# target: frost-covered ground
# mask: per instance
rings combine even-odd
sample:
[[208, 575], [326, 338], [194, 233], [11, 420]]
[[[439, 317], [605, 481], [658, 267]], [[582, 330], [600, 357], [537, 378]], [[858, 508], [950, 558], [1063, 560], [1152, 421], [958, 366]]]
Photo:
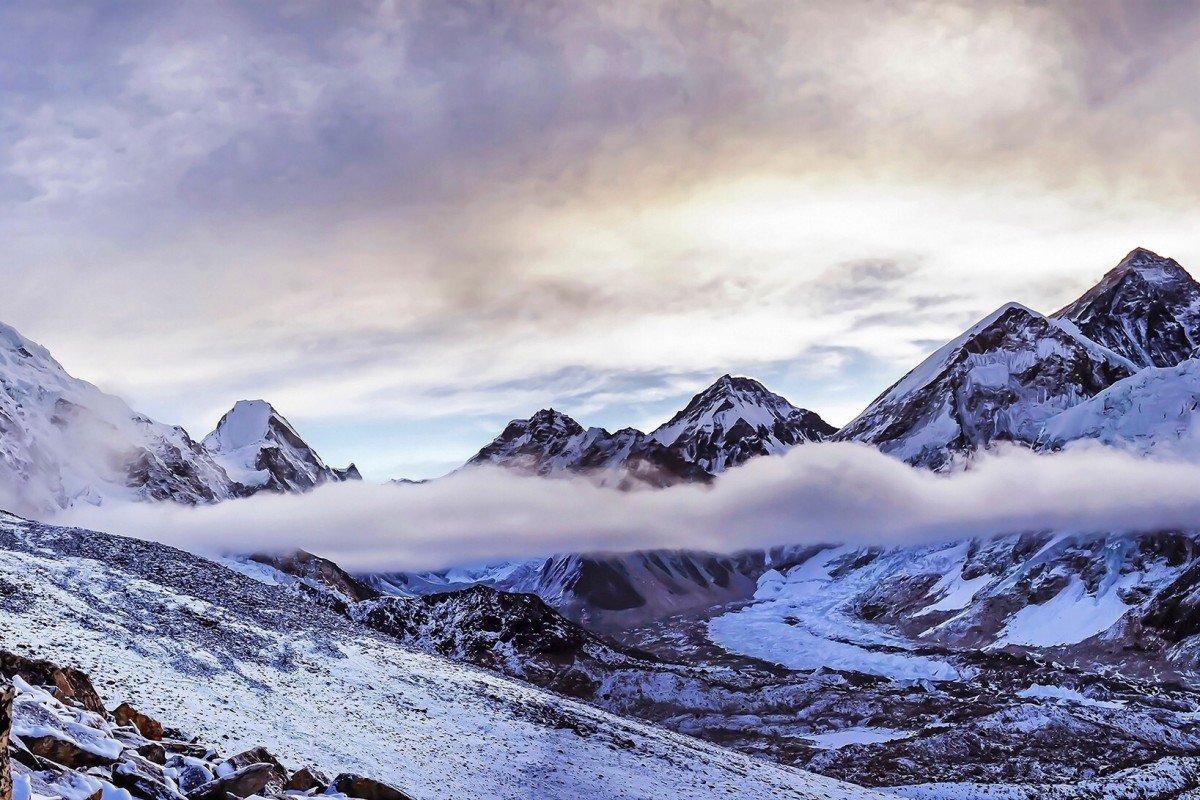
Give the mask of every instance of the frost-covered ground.
[[304, 600], [284, 588], [266, 586], [217, 565], [159, 545], [5, 519], [0, 520], [0, 639], [11, 649], [68, 663], [108, 680], [97, 687], [112, 706], [124, 700], [233, 750], [263, 744], [292, 766], [308, 761], [330, 771], [358, 771], [391, 782], [417, 797], [512, 798], [650, 798], [660, 797], [849, 798], [875, 796], [870, 791], [745, 756], [613, 715], [487, 673], [414, 652]]

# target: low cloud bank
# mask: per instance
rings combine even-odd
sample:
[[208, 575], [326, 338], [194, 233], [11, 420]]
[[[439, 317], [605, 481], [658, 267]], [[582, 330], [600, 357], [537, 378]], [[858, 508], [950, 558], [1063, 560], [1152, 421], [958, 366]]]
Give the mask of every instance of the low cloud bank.
[[1142, 458], [1098, 445], [1048, 456], [1012, 449], [982, 458], [969, 470], [945, 476], [918, 470], [860, 444], [824, 444], [799, 447], [782, 457], [757, 459], [724, 475], [712, 487], [682, 486], [666, 490], [623, 493], [578, 480], [549, 480], [521, 477], [498, 469], [482, 468], [423, 485], [337, 484], [300, 496], [262, 496], [198, 508], [146, 503], [70, 510], [49, 521], [155, 540], [207, 555], [303, 549], [331, 558], [351, 570], [422, 569], [571, 551], [685, 548], [721, 551], [819, 541], [854, 542], [885, 545], [1045, 529], [1091, 531], [1200, 529], [1200, 464]]

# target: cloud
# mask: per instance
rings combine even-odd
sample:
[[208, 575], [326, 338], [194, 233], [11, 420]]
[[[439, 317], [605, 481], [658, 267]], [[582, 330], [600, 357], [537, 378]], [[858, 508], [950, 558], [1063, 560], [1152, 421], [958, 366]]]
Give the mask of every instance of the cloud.
[[852, 444], [819, 444], [795, 448], [783, 457], [757, 459], [722, 476], [712, 487], [682, 486], [660, 491], [620, 493], [579, 480], [550, 480], [516, 476], [501, 470], [481, 468], [427, 484], [411, 486], [335, 485], [301, 496], [263, 496], [199, 508], [147, 503], [76, 509], [52, 520], [156, 540], [207, 555], [305, 548], [359, 571], [431, 568], [565, 552], [681, 548], [728, 552], [746, 548], [817, 542], [845, 542], [886, 545], [1030, 531], [1146, 531], [1200, 528], [1200, 465], [1140, 458], [1100, 446], [1043, 456], [1016, 449], [981, 458], [971, 469], [947, 476], [914, 469], [871, 448]]

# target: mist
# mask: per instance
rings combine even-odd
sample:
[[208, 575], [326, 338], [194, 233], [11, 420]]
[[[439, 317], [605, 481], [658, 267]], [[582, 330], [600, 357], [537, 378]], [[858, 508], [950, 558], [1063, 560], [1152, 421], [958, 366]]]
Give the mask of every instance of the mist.
[[581, 479], [538, 479], [486, 467], [463, 471], [441, 480], [418, 485], [372, 485], [358, 482], [325, 486], [306, 495], [269, 495], [198, 507], [145, 503], [75, 508], [54, 516], [50, 521], [158, 541], [204, 555], [284, 551], [300, 548], [325, 556], [354, 571], [428, 569], [573, 551], [621, 551], [652, 548], [682, 548], [726, 552], [785, 544], [848, 542], [882, 546], [1040, 530], [1095, 532], [1200, 528], [1200, 464], [1168, 459], [1147, 459], [1102, 446], [1089, 446], [1045, 456], [1012, 447], [981, 457], [968, 469], [942, 476], [914, 468], [861, 444], [808, 444], [780, 457], [756, 459], [721, 476], [712, 486], [685, 485], [658, 491], [618, 492]]

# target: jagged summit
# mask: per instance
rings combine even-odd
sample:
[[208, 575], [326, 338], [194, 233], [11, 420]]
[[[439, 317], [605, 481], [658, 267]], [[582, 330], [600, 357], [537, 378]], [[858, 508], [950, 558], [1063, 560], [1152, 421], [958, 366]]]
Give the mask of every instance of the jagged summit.
[[47, 512], [82, 503], [99, 504], [112, 499], [168, 499], [188, 503], [211, 502], [237, 495], [239, 487], [182, 428], [162, 424], [132, 410], [125, 402], [68, 373], [45, 348], [22, 335], [9, 325], [0, 324], [0, 501], [9, 508], [31, 513]]
[[1052, 317], [1073, 322], [1083, 335], [1111, 349], [1141, 366], [1170, 367], [1189, 357], [1200, 343], [1200, 286], [1178, 262], [1143, 248], [1136, 248], [1093, 287], [1072, 303], [1055, 313]]
[[726, 374], [693, 398], [686, 407], [650, 434], [629, 427], [610, 433], [602, 428], [584, 428], [570, 417], [552, 409], [543, 409], [526, 420], [513, 420], [493, 442], [481, 450], [468, 464], [493, 464], [531, 474], [585, 473], [600, 476], [603, 483], [626, 487], [642, 484], [661, 486], [682, 481], [703, 481], [754, 456], [780, 453], [799, 443], [826, 439], [836, 431], [813, 412], [796, 407], [755, 380]]
[[839, 440], [866, 442], [916, 465], [938, 468], [950, 462], [955, 454], [970, 452], [998, 441], [1035, 442], [1046, 420], [1137, 371], [1137, 365], [1081, 335], [1072, 323], [1050, 319], [1017, 303], [1008, 303], [996, 310], [934, 353], [886, 391], [835, 436]]
[[203, 446], [235, 480], [254, 491], [303, 492], [323, 483], [358, 478], [358, 470], [352, 465], [344, 470], [334, 470], [308, 445], [288, 421], [264, 400], [241, 400], [221, 418], [215, 430], [203, 439]]
[[683, 459], [696, 464], [710, 474], [717, 474], [754, 456], [776, 454], [802, 442], [823, 441], [837, 430], [813, 412], [798, 408], [753, 379], [725, 374], [706, 389], [693, 397], [686, 407], [651, 433], [651, 437], [669, 448]]

